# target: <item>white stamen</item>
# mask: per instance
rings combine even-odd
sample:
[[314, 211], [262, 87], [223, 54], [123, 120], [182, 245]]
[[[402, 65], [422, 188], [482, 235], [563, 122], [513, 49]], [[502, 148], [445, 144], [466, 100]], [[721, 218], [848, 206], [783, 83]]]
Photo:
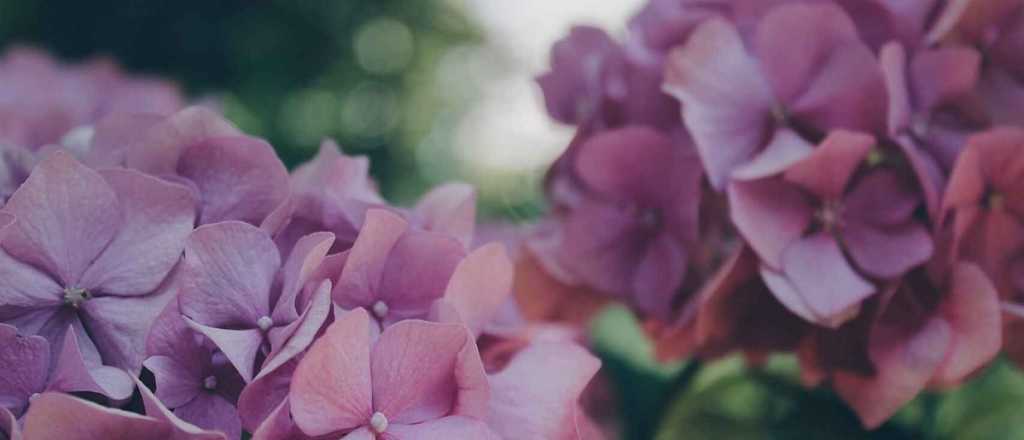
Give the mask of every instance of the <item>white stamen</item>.
[[215, 376], [212, 375], [205, 378], [203, 382], [203, 385], [206, 390], [212, 391], [216, 389], [218, 384]]
[[40, 393], [32, 393], [29, 397], [29, 402], [31, 402], [35, 400], [39, 397], [40, 397]]
[[267, 316], [263, 316], [257, 320], [257, 326], [261, 331], [266, 332], [272, 327], [274, 323], [271, 317]]
[[378, 434], [384, 433], [388, 429], [389, 422], [385, 415], [380, 412], [375, 412], [371, 417], [370, 422], [370, 426], [373, 431]]
[[387, 315], [389, 311], [389, 307], [385, 302], [378, 300], [372, 307], [372, 311], [378, 319], [383, 319]]

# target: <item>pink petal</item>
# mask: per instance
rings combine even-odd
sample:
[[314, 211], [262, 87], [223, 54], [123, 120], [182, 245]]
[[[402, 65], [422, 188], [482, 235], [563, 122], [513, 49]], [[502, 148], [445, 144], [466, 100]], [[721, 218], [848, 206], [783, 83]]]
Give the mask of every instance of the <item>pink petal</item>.
[[518, 353], [503, 370], [491, 376], [492, 396], [487, 423], [503, 438], [520, 438], [553, 439], [572, 438], [568, 434], [575, 433], [575, 419], [579, 396], [600, 367], [600, 361], [576, 344], [537, 342], [528, 346]]
[[588, 187], [615, 200], [629, 200], [647, 206], [657, 206], [664, 198], [664, 180], [678, 160], [678, 150], [670, 138], [650, 128], [639, 126], [629, 126], [624, 128], [602, 132], [587, 140], [580, 148], [575, 163], [575, 171]]
[[[274, 408], [274, 409], [258, 428], [253, 431], [252, 440], [307, 440], [311, 439], [299, 430], [292, 419], [289, 402], [287, 398]], [[375, 440], [372, 436], [366, 440]]]
[[459, 263], [451, 277], [446, 289], [444, 298], [455, 307], [464, 323], [478, 335], [494, 317], [499, 308], [511, 294], [514, 271], [514, 266], [503, 245], [499, 243], [490, 243], [475, 250]]
[[831, 132], [809, 156], [790, 167], [785, 174], [785, 179], [798, 185], [822, 198], [837, 200], [842, 196], [852, 176], [875, 144], [875, 140], [872, 136], [860, 133], [839, 130]]
[[195, 218], [194, 201], [188, 189], [131, 170], [113, 169], [100, 172], [116, 193], [121, 209], [122, 224], [117, 234], [98, 258], [90, 264], [81, 281], [79, 286], [112, 295], [141, 295], [151, 292], [157, 288], [180, 258], [187, 237], [192, 230]]
[[371, 356], [373, 383], [373, 409], [383, 413], [392, 421], [398, 423], [414, 423], [446, 415], [456, 398], [457, 384], [451, 384], [459, 355], [468, 338], [467, 330], [461, 325], [432, 323], [416, 320], [406, 320], [387, 327], [374, 347]]
[[185, 148], [208, 137], [227, 136], [240, 134], [239, 130], [219, 114], [203, 106], [192, 106], [184, 109], [168, 117], [162, 122], [154, 126], [148, 131], [146, 139], [141, 148], [128, 149], [126, 160], [127, 166], [153, 175], [166, 175], [175, 173], [179, 158]]
[[45, 393], [36, 398], [25, 418], [24, 438], [28, 439], [93, 440], [97, 439], [116, 440], [136, 440], [142, 438], [156, 440], [173, 440], [171, 426], [156, 419], [124, 411], [108, 408], [68, 395], [56, 393]]
[[151, 128], [165, 119], [163, 116], [157, 114], [135, 113], [113, 113], [105, 116], [94, 124], [94, 132], [86, 152], [82, 158], [82, 162], [94, 167], [109, 167], [124, 166], [128, 152], [138, 148], [145, 148], [148, 132]]
[[363, 306], [371, 306], [379, 297], [379, 288], [386, 260], [392, 249], [409, 226], [406, 221], [396, 215], [383, 209], [374, 209], [367, 212], [365, 224], [349, 253], [347, 261], [332, 295], [335, 302], [343, 307], [352, 308]]
[[691, 133], [714, 188], [724, 188], [728, 177], [734, 168], [748, 161], [760, 147], [765, 137], [765, 130], [770, 121], [773, 99], [768, 85], [754, 61], [747, 52], [738, 30], [724, 19], [712, 18], [701, 25], [692, 33], [687, 44], [671, 52], [667, 61], [664, 90], [682, 102], [684, 123]]
[[270, 315], [270, 289], [275, 275], [281, 263], [277, 248], [268, 235], [258, 228], [245, 223], [231, 221], [203, 226], [195, 230], [189, 238], [185, 248], [183, 285], [179, 300], [182, 313], [202, 324], [220, 327], [241, 326], [256, 328], [259, 318]]
[[313, 344], [300, 363], [294, 375], [289, 398], [295, 423], [308, 435], [315, 436], [356, 428], [367, 423], [373, 411], [371, 392], [370, 318], [364, 309], [356, 309], [339, 317], [319, 340]]
[[981, 65], [981, 56], [976, 50], [966, 47], [946, 47], [930, 50], [920, 51], [914, 57], [910, 65], [911, 83], [917, 105], [922, 109], [932, 109], [962, 97], [973, 91], [977, 82]]
[[269, 418], [281, 402], [287, 399], [294, 372], [301, 358], [293, 358], [281, 366], [271, 369], [265, 369], [266, 374], [261, 374], [246, 386], [239, 395], [237, 406], [242, 425], [247, 430], [254, 431]]
[[809, 225], [812, 217], [812, 209], [806, 196], [797, 189], [778, 179], [765, 179], [757, 181], [743, 182], [737, 181], [730, 184], [728, 193], [732, 220], [739, 231], [766, 264], [774, 268], [782, 268], [782, 253], [788, 245], [801, 237]]
[[951, 285], [940, 309], [952, 332], [950, 346], [945, 358], [932, 379], [933, 383], [947, 386], [956, 384], [994, 358], [998, 353], [1002, 344], [1002, 332], [999, 320], [991, 318], [999, 315], [1001, 308], [998, 293], [989, 278], [976, 266], [966, 263], [960, 263], [955, 266], [951, 278]]
[[235, 368], [246, 383], [252, 381], [255, 373], [256, 359], [265, 338], [259, 329], [230, 330], [202, 325], [190, 319], [185, 318], [189, 326], [211, 340], [224, 354]]
[[467, 248], [471, 245], [473, 239], [476, 220], [476, 191], [473, 186], [461, 183], [448, 183], [434, 188], [420, 199], [414, 208], [416, 215], [422, 222], [421, 227], [426, 230], [447, 234], [455, 238]]
[[413, 425], [396, 424], [389, 426], [387, 431], [388, 437], [397, 440], [438, 440], [461, 439], [488, 440], [498, 440], [502, 439], [483, 422], [472, 418], [460, 416], [450, 416]]
[[116, 194], [98, 173], [77, 162], [66, 152], [55, 152], [37, 166], [29, 178], [11, 197], [3, 208], [5, 212], [18, 218], [17, 222], [8, 229], [3, 244], [5, 250], [20, 260], [43, 269], [59, 279], [65, 286], [75, 286], [89, 265], [113, 239], [121, 223]]
[[885, 79], [889, 100], [888, 105], [889, 109], [887, 121], [888, 133], [893, 134], [902, 132], [907, 129], [911, 121], [913, 109], [908, 82], [907, 63], [907, 56], [905, 48], [897, 42], [891, 42], [884, 45], [879, 52], [879, 63]]
[[274, 347], [261, 368], [257, 378], [264, 376], [300, 354], [308, 348], [323, 327], [331, 308], [330, 292], [331, 286], [330, 281], [325, 281], [300, 316], [281, 331], [287, 336], [283, 343]]
[[208, 138], [184, 149], [177, 167], [178, 174], [190, 180], [197, 186], [201, 196], [200, 225], [229, 220], [238, 220], [257, 225], [287, 198], [289, 183], [287, 171], [271, 146], [262, 140], [246, 136]]
[[834, 387], [839, 394], [857, 413], [865, 427], [872, 429], [882, 424], [920, 392], [939, 367], [950, 342], [951, 330], [946, 322], [941, 319], [931, 319], [921, 328], [913, 334], [900, 334], [898, 330], [880, 326], [871, 336], [870, 357], [878, 372], [873, 376], [864, 376], [838, 371], [834, 377]]
[[378, 290], [379, 299], [389, 307], [388, 318], [415, 318], [424, 316], [433, 302], [443, 296], [447, 285], [458, 264], [465, 256], [465, 249], [459, 242], [448, 236], [436, 233], [419, 231], [409, 231], [396, 242], [384, 266]]

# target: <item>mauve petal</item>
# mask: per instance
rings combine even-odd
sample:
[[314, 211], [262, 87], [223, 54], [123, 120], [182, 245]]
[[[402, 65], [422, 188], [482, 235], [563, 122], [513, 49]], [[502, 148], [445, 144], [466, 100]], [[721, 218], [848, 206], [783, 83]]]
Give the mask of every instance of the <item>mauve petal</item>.
[[875, 144], [875, 139], [870, 135], [842, 130], [837, 130], [830, 133], [812, 153], [804, 159], [792, 165], [785, 173], [785, 179], [822, 198], [836, 200], [842, 196], [851, 178]]
[[914, 109], [911, 100], [907, 67], [907, 56], [905, 48], [897, 42], [891, 42], [883, 45], [879, 52], [879, 64], [885, 79], [889, 99], [888, 106], [887, 125], [889, 135], [904, 131], [909, 126]]
[[301, 357], [297, 357], [290, 360], [279, 367], [265, 370], [267, 374], [262, 374], [246, 385], [238, 397], [237, 406], [243, 428], [251, 432], [257, 430], [264, 421], [269, 418], [281, 402], [287, 399], [291, 382], [296, 368]]
[[10, 411], [0, 405], [0, 438], [7, 440], [22, 440], [21, 432], [21, 428], [18, 421]]
[[854, 219], [876, 226], [898, 226], [913, 220], [912, 216], [914, 211], [921, 203], [921, 196], [905, 177], [890, 171], [876, 171], [868, 174], [861, 178], [857, 184], [843, 199], [843, 217]]
[[[310, 440], [296, 425], [291, 417], [289, 401], [286, 399], [278, 405], [272, 411], [253, 432], [252, 440]], [[367, 440], [374, 440], [372, 436]]]
[[196, 331], [204, 335], [218, 347], [236, 369], [246, 383], [252, 380], [256, 371], [256, 359], [264, 340], [264, 334], [258, 329], [252, 329], [232, 330], [206, 326], [186, 318], [188, 325]]
[[514, 272], [514, 266], [506, 251], [505, 246], [499, 243], [490, 243], [476, 249], [458, 264], [451, 277], [445, 290], [444, 299], [454, 306], [462, 320], [476, 335], [480, 334], [494, 317], [498, 310], [511, 295]]
[[286, 337], [280, 345], [274, 346], [260, 370], [257, 379], [271, 372], [307, 349], [324, 325], [331, 309], [330, 291], [332, 286], [329, 281], [324, 281], [303, 312], [297, 319], [281, 330]]
[[136, 375], [140, 370], [142, 362], [146, 358], [145, 347], [147, 332], [169, 301], [173, 300], [173, 290], [161, 290], [156, 293], [140, 297], [117, 297], [113, 296], [93, 298], [80, 305], [79, 316], [102, 357], [103, 364], [126, 370]]
[[400, 238], [408, 228], [408, 223], [396, 214], [382, 209], [372, 209], [367, 212], [365, 224], [348, 255], [346, 263], [332, 295], [335, 303], [347, 309], [362, 306], [370, 307], [379, 298], [381, 279], [388, 256]]
[[947, 386], [955, 385], [993, 359], [998, 353], [1002, 344], [1002, 330], [999, 320], [992, 318], [1001, 314], [1001, 306], [998, 293], [990, 280], [977, 266], [967, 263], [959, 263], [953, 269], [949, 291], [940, 308], [943, 318], [947, 321], [952, 333], [949, 348], [943, 361], [932, 379], [932, 383]]
[[374, 440], [377, 438], [376, 434], [369, 429], [370, 428], [363, 427], [347, 434], [340, 439], [343, 440]]
[[557, 41], [552, 48], [550, 61], [551, 69], [536, 79], [543, 93], [546, 109], [554, 119], [567, 124], [580, 124], [599, 117], [598, 113], [602, 111], [607, 101], [624, 87], [622, 75], [624, 56], [622, 48], [602, 29], [590, 26], [573, 26], [568, 36]]
[[[317, 436], [339, 431], [353, 429], [367, 423], [375, 409], [372, 404], [371, 353], [371, 320], [364, 309], [356, 309], [339, 317], [319, 340], [313, 344], [300, 363], [293, 378], [289, 398], [295, 423], [308, 435]], [[412, 371], [406, 366], [406, 371]]]
[[1015, 142], [1016, 134], [1020, 134], [1020, 139], [1024, 139], [1024, 134], [1015, 130], [999, 130], [985, 132], [971, 137], [966, 148], [960, 155], [951, 172], [948, 186], [943, 199], [943, 210], [947, 211], [954, 208], [978, 204], [986, 191], [987, 179], [985, 167], [985, 153], [992, 150], [990, 145], [998, 147]]
[[639, 311], [663, 318], [668, 318], [672, 311], [672, 303], [677, 290], [682, 284], [686, 271], [688, 258], [685, 250], [677, 240], [668, 234], [662, 233], [650, 242], [642, 258], [638, 263], [632, 281], [634, 295], [630, 298]]
[[[560, 280], [574, 285], [584, 284], [605, 294], [622, 298], [629, 296], [633, 288], [632, 281], [636, 266], [643, 256], [650, 233], [638, 225], [633, 212], [618, 205], [597, 200], [589, 200], [575, 207], [560, 226], [561, 240], [553, 250], [552, 259], [557, 258], [556, 264], [570, 276]], [[561, 274], [550, 269], [554, 266], [543, 260], [549, 273]]]
[[[228, 440], [224, 433], [205, 430], [181, 419], [177, 416], [164, 405], [140, 379], [134, 378], [136, 384], [141, 396], [146, 415], [166, 423], [172, 428], [172, 432], [168, 440]], [[238, 437], [231, 437], [232, 440]]]
[[123, 371], [116, 368], [98, 365], [88, 365], [80, 348], [73, 328], [69, 326], [63, 341], [63, 345], [54, 370], [47, 386], [47, 391], [72, 392], [91, 392], [104, 395], [115, 401], [128, 399], [134, 390], [134, 384], [131, 377]]
[[190, 146], [182, 153], [177, 168], [178, 174], [192, 181], [198, 187], [201, 197], [199, 224], [207, 224], [228, 220], [237, 220], [257, 225], [287, 198], [289, 187], [288, 172], [271, 146], [264, 141], [246, 136], [208, 138]]
[[34, 440], [93, 440], [97, 439], [114, 440], [136, 440], [142, 438], [149, 440], [172, 440], [172, 426], [156, 419], [120, 410], [107, 408], [69, 395], [56, 393], [44, 393], [34, 400], [30, 410], [25, 417], [24, 438]]
[[4, 372], [0, 377], [0, 408], [10, 409], [20, 413], [24, 406], [28, 404], [31, 395], [42, 391], [46, 385], [48, 373], [50, 366], [50, 348], [48, 343], [44, 338], [37, 336], [20, 336], [15, 327], [0, 323], [0, 370]]
[[769, 86], [755, 62], [746, 51], [743, 41], [736, 28], [726, 20], [715, 18], [705, 22], [692, 33], [687, 44], [670, 53], [666, 68], [664, 90], [682, 102], [684, 123], [691, 133], [712, 185], [719, 189], [724, 188], [733, 169], [749, 160], [760, 147], [766, 135], [765, 130], [770, 122], [773, 103]]
[[120, 227], [120, 211], [116, 194], [101, 175], [79, 163], [65, 152], [56, 152], [44, 159], [35, 169], [29, 178], [11, 197], [3, 208], [6, 213], [14, 215], [18, 220], [7, 232], [2, 247], [15, 258], [43, 269], [59, 279], [67, 287], [75, 286], [88, 266], [112, 240]]
[[975, 49], [967, 47], [945, 47], [917, 52], [909, 66], [912, 90], [917, 108], [924, 110], [930, 110], [964, 96], [973, 91], [977, 82], [981, 65], [981, 56]]
[[241, 222], [232, 221], [198, 227], [188, 239], [185, 249], [183, 285], [179, 300], [182, 313], [201, 324], [219, 327], [242, 326], [255, 329], [261, 317], [270, 315], [270, 291], [275, 275], [281, 264], [277, 247], [265, 232], [254, 226]]
[[840, 370], [833, 377], [834, 386], [839, 395], [853, 408], [866, 428], [874, 429], [890, 418], [897, 410], [912, 399], [922, 390], [941, 364], [950, 342], [951, 330], [948, 324], [940, 318], [932, 318], [913, 334], [901, 334], [899, 329], [894, 329], [883, 326], [876, 327], [871, 336], [870, 357], [876, 368], [875, 376], [862, 376]]
[[141, 170], [150, 174], [161, 175], [174, 174], [179, 158], [185, 148], [206, 138], [212, 137], [237, 135], [241, 132], [218, 113], [202, 106], [192, 106], [184, 109], [168, 117], [162, 122], [153, 126], [148, 132], [146, 139], [141, 148], [133, 148], [127, 151], [126, 163], [128, 167]]
[[151, 128], [165, 119], [163, 115], [148, 113], [113, 113], [105, 116], [93, 125], [93, 133], [87, 146], [87, 150], [82, 156], [82, 162], [94, 167], [108, 167], [125, 166], [126, 159], [129, 151], [139, 148], [145, 148], [148, 132]]
[[577, 155], [575, 170], [583, 182], [591, 189], [614, 200], [626, 200], [646, 206], [656, 206], [667, 198], [664, 179], [671, 171], [677, 160], [678, 146], [673, 144], [671, 139], [652, 129], [640, 126], [629, 126], [624, 128], [602, 132], [592, 137], [582, 145]]
[[869, 275], [885, 279], [895, 278], [924, 263], [933, 255], [934, 245], [931, 235], [926, 227], [915, 222], [892, 226], [865, 224], [859, 221], [849, 221], [842, 228], [842, 238], [844, 246], [857, 266]]
[[203, 390], [200, 381], [194, 374], [192, 366], [188, 365], [183, 365], [173, 358], [165, 356], [152, 356], [145, 360], [143, 365], [154, 374], [156, 385], [156, 393], [160, 400], [170, 408], [175, 408], [185, 405], [200, 395]]
[[418, 225], [423, 229], [449, 235], [455, 238], [468, 249], [472, 242], [474, 234], [476, 215], [476, 189], [471, 185], [460, 183], [447, 183], [434, 188], [420, 199], [413, 209], [414, 215], [419, 220]]
[[941, 206], [943, 194], [946, 188], [946, 182], [947, 174], [935, 158], [918, 147], [909, 136], [904, 135], [896, 139], [904, 155], [907, 159], [917, 179], [929, 216], [934, 221], [941, 222]]
[[792, 130], [785, 128], [781, 128], [776, 130], [770, 141], [761, 152], [756, 155], [753, 159], [745, 164], [734, 169], [731, 176], [733, 179], [744, 180], [753, 180], [771, 176], [783, 172], [792, 165], [802, 160], [812, 153], [814, 146]]
[[388, 318], [412, 318], [424, 316], [433, 302], [443, 296], [447, 285], [456, 267], [466, 254], [465, 248], [457, 241], [449, 236], [431, 232], [409, 231], [396, 242], [389, 255], [383, 269], [379, 286], [379, 299], [389, 307]]
[[777, 7], [767, 14], [758, 25], [754, 39], [755, 51], [765, 74], [779, 100], [787, 104], [793, 115], [821, 130], [841, 128], [873, 132], [885, 132], [887, 99], [884, 78], [871, 49], [860, 43], [857, 29], [843, 10], [832, 4], [806, 4], [796, 3]]
[[853, 317], [851, 311], [855, 312], [860, 302], [875, 293], [875, 287], [855, 273], [843, 255], [838, 243], [830, 236], [820, 233], [799, 240], [787, 247], [782, 256], [783, 274], [790, 284], [782, 285], [771, 282], [771, 278], [765, 278], [766, 283], [779, 300], [793, 312], [814, 323], [834, 328]]
[[579, 396], [602, 364], [598, 359], [576, 344], [537, 342], [529, 345], [513, 357], [504, 369], [490, 377], [492, 396], [487, 423], [503, 438], [572, 439], [570, 433], [575, 434], [575, 419]]
[[[465, 327], [455, 324], [442, 324], [416, 320], [405, 320], [386, 328], [371, 352], [371, 364], [373, 379], [373, 409], [386, 415], [391, 421], [399, 423], [416, 423], [445, 415], [449, 411], [459, 389], [457, 384], [451, 382], [459, 355], [469, 338]], [[439, 406], [443, 401], [447, 406]]]
[[240, 439], [242, 434], [242, 429], [237, 410], [233, 404], [218, 395], [210, 393], [202, 393], [196, 399], [181, 407], [175, 408], [174, 414], [181, 419], [202, 429], [224, 433], [229, 440]]
[[438, 440], [461, 439], [488, 440], [503, 440], [483, 422], [472, 418], [459, 416], [449, 416], [413, 425], [391, 424], [386, 432], [388, 438], [393, 438], [397, 440]]
[[298, 318], [299, 309], [305, 306], [296, 302], [300, 292], [321, 264], [334, 243], [335, 235], [329, 232], [318, 232], [306, 236], [300, 239], [295, 245], [281, 269], [283, 281], [281, 289], [281, 294], [273, 308], [272, 317], [275, 323], [290, 323]]
[[7, 307], [25, 307], [29, 308], [48, 307], [58, 307], [62, 305], [63, 297], [63, 288], [59, 285], [49, 276], [30, 265], [22, 262], [0, 249], [0, 289], [3, 293], [0, 297], [0, 309]]
[[155, 290], [179, 260], [187, 237], [192, 230], [195, 218], [194, 201], [188, 189], [132, 170], [113, 169], [101, 171], [102, 175], [118, 196], [122, 221], [121, 226], [117, 234], [96, 260], [91, 263], [78, 286], [105, 294], [118, 295], [142, 295]]
[[813, 211], [808, 198], [796, 188], [779, 179], [765, 179], [756, 181], [744, 182], [736, 181], [730, 184], [728, 194], [731, 211], [731, 218], [738, 230], [765, 263], [777, 269], [782, 267], [782, 253], [788, 245], [801, 237], [812, 220]]

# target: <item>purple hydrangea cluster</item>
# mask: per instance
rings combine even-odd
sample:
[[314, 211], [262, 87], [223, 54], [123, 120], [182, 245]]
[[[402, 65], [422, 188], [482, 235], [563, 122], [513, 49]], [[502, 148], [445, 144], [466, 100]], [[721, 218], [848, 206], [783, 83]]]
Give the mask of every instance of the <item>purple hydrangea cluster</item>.
[[180, 106], [181, 98], [163, 85], [120, 75], [110, 65], [60, 66], [39, 54], [15, 51], [0, 61], [0, 100], [0, 147], [5, 167], [0, 213], [0, 438], [6, 440], [99, 439], [240, 439], [247, 432], [255, 439], [598, 439], [578, 400], [601, 363], [578, 344], [578, 331], [557, 326], [536, 326], [521, 318], [512, 292], [514, 265], [502, 243], [479, 244], [475, 232], [475, 191], [455, 182], [435, 188], [409, 209], [387, 204], [368, 175], [367, 158], [345, 156], [332, 141], [325, 141], [318, 156], [289, 173], [267, 141], [245, 134], [210, 108]]
[[[807, 385], [830, 384], [870, 428], [878, 426], [924, 389], [953, 386], [977, 372], [1001, 351], [1024, 364], [1024, 186], [1024, 65], [1024, 0], [652, 0], [632, 19], [622, 40], [593, 27], [578, 26], [552, 48], [551, 70], [538, 78], [550, 116], [577, 129], [576, 137], [548, 172], [546, 190], [552, 209], [528, 244], [524, 274], [560, 285], [563, 295], [597, 295], [624, 301], [648, 319], [662, 357], [719, 356], [740, 350], [754, 362], [773, 352], [797, 353]], [[579, 301], [531, 297], [530, 310], [549, 311], [554, 300], [562, 307]]]

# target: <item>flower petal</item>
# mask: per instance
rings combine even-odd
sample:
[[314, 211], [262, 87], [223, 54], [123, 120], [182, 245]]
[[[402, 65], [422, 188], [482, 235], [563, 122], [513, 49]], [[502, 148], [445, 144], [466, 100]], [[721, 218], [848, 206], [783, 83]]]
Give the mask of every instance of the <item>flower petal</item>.
[[747, 163], [734, 169], [731, 175], [733, 179], [748, 180], [759, 179], [781, 173], [791, 166], [807, 157], [813, 150], [813, 146], [792, 130], [783, 128], [776, 130], [766, 147]]
[[346, 263], [332, 295], [335, 303], [343, 307], [352, 308], [363, 306], [370, 307], [378, 298], [381, 279], [388, 256], [395, 245], [408, 228], [408, 223], [397, 215], [382, 209], [372, 209], [367, 212], [366, 221], [349, 253]]
[[207, 431], [181, 419], [163, 405], [163, 404], [139, 378], [133, 378], [141, 395], [146, 415], [153, 418], [164, 422], [172, 428], [172, 433], [169, 440], [229, 440], [224, 433], [211, 431]]
[[69, 395], [56, 393], [45, 393], [36, 398], [25, 417], [24, 439], [92, 440], [96, 439], [119, 440], [135, 440], [141, 438], [157, 440], [170, 440], [172, 432], [171, 426], [156, 419], [120, 410], [107, 408]]
[[211, 340], [224, 354], [235, 368], [246, 383], [250, 382], [254, 377], [256, 366], [256, 359], [264, 340], [262, 332], [258, 329], [231, 330], [202, 325], [190, 319], [185, 318], [189, 326]]
[[934, 249], [932, 237], [923, 225], [916, 223], [910, 223], [894, 226], [877, 226], [865, 224], [858, 221], [849, 221], [842, 230], [842, 238], [844, 246], [858, 266], [869, 275], [885, 279], [895, 278], [924, 263], [932, 256]]
[[378, 293], [380, 300], [384, 301], [390, 309], [388, 313], [389, 319], [400, 318], [417, 318], [425, 315], [433, 302], [443, 296], [447, 285], [458, 264], [465, 256], [465, 248], [457, 241], [449, 236], [431, 232], [417, 231], [408, 231], [395, 244], [387, 258], [381, 276]]
[[64, 286], [76, 286], [88, 266], [114, 238], [121, 224], [120, 211], [115, 193], [101, 175], [77, 162], [67, 152], [55, 152], [45, 159], [37, 166], [29, 178], [11, 197], [3, 208], [6, 213], [14, 215], [18, 220], [8, 229], [2, 247], [15, 258], [43, 269], [60, 280]]
[[756, 181], [744, 182], [736, 181], [730, 184], [728, 192], [732, 221], [742, 235], [765, 263], [771, 267], [778, 269], [782, 267], [782, 253], [788, 245], [801, 237], [811, 222], [812, 209], [808, 199], [796, 188], [779, 179], [763, 179]]
[[135, 387], [130, 375], [116, 368], [97, 365], [88, 365], [79, 347], [73, 327], [69, 326], [63, 341], [63, 346], [47, 387], [47, 391], [74, 392], [92, 392], [104, 395], [114, 400], [124, 400], [130, 398]]
[[823, 198], [837, 200], [842, 196], [852, 176], [875, 144], [875, 139], [870, 135], [842, 130], [838, 130], [830, 133], [810, 155], [790, 167], [785, 174], [785, 180], [798, 184], [806, 190]]
[[295, 423], [308, 435], [317, 436], [339, 431], [353, 429], [367, 423], [373, 411], [371, 392], [370, 318], [364, 309], [356, 309], [341, 316], [310, 349], [300, 363], [293, 378], [289, 399]]
[[932, 383], [947, 386], [956, 384], [988, 362], [997, 355], [1002, 344], [1002, 332], [999, 320], [991, 318], [1000, 314], [1001, 307], [998, 293], [990, 280], [976, 265], [960, 262], [953, 270], [949, 291], [940, 308], [952, 332], [950, 346], [945, 358], [932, 379]]
[[94, 298], [82, 304], [79, 314], [83, 323], [103, 360], [103, 364], [125, 370], [134, 374], [138, 373], [146, 356], [145, 345], [148, 330], [167, 304], [173, 297], [173, 290], [161, 290], [156, 293], [140, 297], [119, 297], [111, 296]]
[[397, 440], [438, 440], [461, 439], [488, 440], [501, 440], [502, 438], [493, 431], [482, 421], [462, 416], [449, 416], [413, 425], [394, 424], [388, 427], [387, 434]]
[[419, 200], [413, 210], [416, 216], [420, 221], [420, 227], [425, 230], [443, 233], [455, 238], [468, 249], [473, 240], [476, 220], [476, 191], [473, 186], [462, 183], [447, 183], [434, 188]]
[[514, 269], [513, 264], [502, 243], [490, 243], [475, 250], [459, 263], [449, 281], [443, 298], [454, 306], [465, 324], [476, 334], [480, 334], [512, 292]]
[[50, 366], [50, 347], [45, 338], [37, 336], [21, 336], [15, 327], [0, 323], [0, 371], [4, 372], [0, 377], [0, 408], [10, 409], [20, 414], [21, 410], [29, 403], [29, 399], [32, 394], [43, 391], [46, 385], [48, 373]]

